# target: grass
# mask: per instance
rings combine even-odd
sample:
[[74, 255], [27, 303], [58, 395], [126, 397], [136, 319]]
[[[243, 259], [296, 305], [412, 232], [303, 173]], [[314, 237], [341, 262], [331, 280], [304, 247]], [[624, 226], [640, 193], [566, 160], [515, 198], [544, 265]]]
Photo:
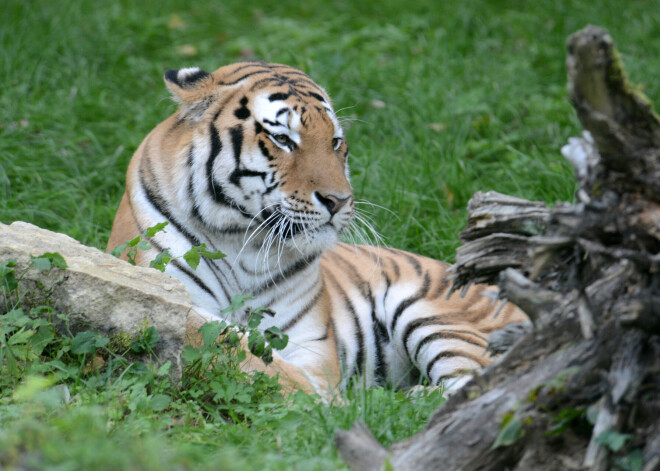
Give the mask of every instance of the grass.
[[[575, 186], [571, 170], [558, 153], [562, 144], [581, 130], [565, 93], [565, 38], [589, 22], [607, 27], [617, 42], [631, 77], [655, 103], [660, 97], [660, 83], [653, 81], [660, 58], [660, 3], [656, 0], [551, 1], [521, 3], [511, 0], [467, 0], [459, 3], [424, 0], [269, 2], [149, 0], [138, 2], [4, 0], [0, 28], [0, 222], [22, 220], [68, 234], [89, 245], [104, 247], [123, 188], [125, 170], [133, 151], [147, 132], [174, 110], [160, 78], [166, 69], [197, 65], [209, 70], [246, 57], [286, 63], [302, 68], [328, 90], [346, 125], [351, 152], [352, 181], [357, 197], [392, 210], [365, 207], [389, 245], [451, 261], [465, 218], [467, 201], [476, 190], [492, 190], [546, 202], [571, 199]], [[336, 469], [342, 467], [331, 442], [334, 431], [362, 418], [385, 444], [408, 437], [421, 428], [439, 401], [435, 396], [413, 404], [394, 391], [353, 389], [345, 407], [327, 407], [301, 396], [257, 411], [246, 422], [193, 421], [174, 424], [168, 418], [180, 419], [185, 402], [176, 398], [165, 412], [121, 407], [107, 396], [125, 396], [146, 377], [137, 374], [132, 386], [117, 380], [116, 389], [79, 382], [71, 405], [64, 407], [42, 397], [42, 391], [17, 399], [13, 385], [0, 391], [0, 460], [19, 469]]]

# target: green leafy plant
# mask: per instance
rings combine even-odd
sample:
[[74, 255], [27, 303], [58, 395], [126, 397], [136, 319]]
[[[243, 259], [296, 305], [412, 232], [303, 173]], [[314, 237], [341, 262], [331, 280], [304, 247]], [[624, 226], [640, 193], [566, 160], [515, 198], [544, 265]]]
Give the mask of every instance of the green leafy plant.
[[168, 224], [168, 222], [162, 222], [150, 227], [134, 238], [121, 245], [117, 246], [110, 251], [111, 255], [118, 257], [125, 252], [129, 263], [135, 265], [136, 263], [135, 258], [139, 250], [150, 250], [151, 246], [146, 239], [153, 237], [159, 232], [163, 231]]
[[614, 452], [618, 452], [625, 446], [626, 442], [633, 438], [631, 434], [625, 434], [612, 430], [605, 430], [596, 437], [596, 443], [600, 444], [605, 446]]
[[[248, 348], [252, 354], [259, 357], [267, 364], [272, 360], [273, 350], [280, 350], [286, 347], [289, 338], [277, 328], [268, 328], [263, 334], [258, 328], [263, 318], [263, 309], [248, 309], [248, 321], [246, 326], [222, 321], [215, 321], [204, 324], [199, 329], [202, 339], [201, 347], [185, 346], [182, 355], [184, 370], [181, 392], [184, 397], [192, 399], [203, 409], [205, 416], [226, 419], [238, 423], [249, 419], [260, 412], [266, 404], [279, 403], [282, 399], [278, 381], [262, 372], [243, 372], [241, 366], [247, 357], [247, 352], [241, 348], [241, 339], [247, 337]], [[238, 311], [244, 308], [248, 296], [235, 296], [224, 312], [230, 317]]]
[[554, 436], [562, 434], [567, 429], [575, 425], [580, 422], [586, 422], [586, 408], [567, 408], [561, 410], [553, 420], [552, 426], [545, 434], [545, 436]]
[[[173, 256], [166, 247], [151, 261], [149, 266], [158, 270], [164, 272], [166, 268], [173, 260], [182, 258], [191, 268], [195, 269], [198, 267], [202, 257], [209, 259], [220, 259], [225, 257], [224, 253], [220, 251], [209, 251], [206, 247], [206, 243], [193, 247], [183, 254], [179, 256]], [[158, 233], [164, 230], [169, 222], [162, 222], [148, 228], [136, 237], [128, 241], [124, 244], [117, 246], [110, 251], [111, 255], [118, 257], [125, 253], [129, 262], [134, 265], [136, 264], [135, 258], [139, 250], [147, 251], [152, 248], [147, 239], [154, 237]]]
[[644, 464], [644, 460], [642, 450], [636, 449], [625, 455], [615, 459], [615, 465], [612, 471], [642, 471]]
[[523, 424], [525, 420], [513, 411], [503, 415], [500, 425], [500, 430], [495, 441], [491, 447], [492, 450], [500, 447], [509, 446], [513, 444], [524, 435]]
[[38, 362], [42, 354], [54, 344], [58, 344], [60, 341], [49, 318], [53, 316], [54, 311], [49, 305], [32, 308], [27, 315], [21, 306], [21, 297], [19, 293], [19, 283], [31, 268], [49, 271], [54, 267], [67, 268], [66, 260], [58, 253], [46, 253], [37, 257], [31, 257], [29, 265], [18, 276], [15, 272], [18, 263], [11, 259], [0, 262], [0, 286], [5, 306], [9, 310], [0, 316], [0, 368], [5, 371], [0, 376], [0, 386], [8, 384], [14, 385], [26, 374], [36, 368], [41, 372], [59, 370], [58, 357], [48, 362]]

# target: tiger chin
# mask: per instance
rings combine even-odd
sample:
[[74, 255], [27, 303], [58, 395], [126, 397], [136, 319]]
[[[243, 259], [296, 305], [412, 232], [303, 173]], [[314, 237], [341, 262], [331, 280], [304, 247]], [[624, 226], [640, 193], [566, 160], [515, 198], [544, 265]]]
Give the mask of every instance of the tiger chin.
[[[195, 307], [187, 326], [189, 343], [199, 343], [198, 327], [205, 322], [220, 319], [234, 295], [250, 295], [249, 306], [267, 308], [260, 329], [276, 326], [289, 336], [287, 348], [274, 354], [269, 366], [249, 355], [245, 368], [277, 374], [286, 391], [300, 389], [328, 396], [345, 387], [354, 376], [365, 386], [388, 385], [406, 389], [423, 381], [455, 390], [469, 380], [469, 372], [484, 367], [492, 360], [486, 352], [489, 332], [528, 319], [516, 306], [506, 305], [496, 317], [492, 300], [481, 293], [492, 288], [473, 286], [463, 298], [456, 293], [447, 299], [449, 284], [446, 263], [394, 249], [342, 243], [338, 236], [348, 228], [354, 217], [354, 199], [349, 179], [348, 144], [328, 94], [303, 72], [285, 65], [260, 62], [240, 62], [208, 73], [196, 67], [166, 71], [164, 81], [179, 109], [149, 133], [137, 149], [128, 167], [125, 192], [116, 215], [108, 245], [108, 251], [160, 222], [168, 221], [167, 228], [150, 239], [151, 250], [137, 254], [137, 264], [146, 265], [166, 248], [176, 256], [201, 243], [228, 256], [219, 260], [203, 259], [196, 271], [174, 259], [166, 272], [184, 283]], [[236, 313], [231, 321], [246, 322], [246, 313]]]

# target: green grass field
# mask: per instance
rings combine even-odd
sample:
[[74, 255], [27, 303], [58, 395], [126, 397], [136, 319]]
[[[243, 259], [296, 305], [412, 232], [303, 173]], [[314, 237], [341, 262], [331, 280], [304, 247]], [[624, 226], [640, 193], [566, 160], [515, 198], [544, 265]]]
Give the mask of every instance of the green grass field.
[[[571, 170], [558, 151], [568, 138], [581, 130], [566, 94], [565, 37], [589, 23], [607, 27], [617, 42], [630, 76], [654, 102], [660, 101], [660, 83], [655, 79], [660, 61], [660, 0], [630, 0], [518, 2], [513, 0], [419, 1], [208, 1], [159, 0], [100, 2], [88, 0], [3, 0], [0, 11], [0, 222], [22, 220], [70, 235], [88, 245], [104, 248], [123, 189], [125, 170], [133, 152], [148, 131], [175, 110], [161, 79], [164, 70], [196, 65], [208, 70], [248, 57], [290, 64], [307, 72], [330, 93], [347, 129], [353, 184], [357, 199], [377, 206], [361, 205], [388, 245], [451, 261], [465, 220], [467, 202], [476, 190], [492, 190], [549, 203], [571, 199], [575, 186]], [[0, 381], [0, 466], [9, 469], [106, 470], [257, 469], [341, 469], [332, 440], [334, 430], [363, 419], [384, 444], [408, 437], [421, 428], [440, 399], [436, 394], [413, 403], [394, 391], [353, 389], [345, 406], [331, 408], [304, 397], [251, 405], [250, 419], [230, 422], [188, 413], [195, 408], [143, 374], [113, 379], [73, 375], [61, 380], [75, 393], [69, 406], [58, 406], [35, 391], [18, 394], [10, 381]], [[157, 394], [171, 395], [172, 401], [165, 409], [153, 406]]]

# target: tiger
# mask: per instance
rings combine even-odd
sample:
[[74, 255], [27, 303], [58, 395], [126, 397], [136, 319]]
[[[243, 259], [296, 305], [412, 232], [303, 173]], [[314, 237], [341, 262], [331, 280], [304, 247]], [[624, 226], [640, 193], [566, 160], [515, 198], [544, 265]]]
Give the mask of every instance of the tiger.
[[290, 338], [285, 349], [275, 352], [269, 366], [248, 353], [249, 367], [276, 376], [287, 388], [323, 394], [344, 390], [352, 379], [367, 387], [384, 386], [406, 389], [422, 383], [455, 391], [469, 381], [472, 373], [493, 361], [486, 353], [489, 332], [528, 321], [524, 313], [511, 303], [500, 307], [496, 317], [491, 287], [476, 284], [465, 293], [448, 295], [451, 285], [447, 263], [382, 245], [349, 244], [340, 238], [355, 221], [355, 201], [350, 181], [347, 139], [326, 91], [300, 70], [281, 64], [251, 61], [226, 65], [209, 74], [197, 66], [164, 72], [164, 83], [178, 106], [176, 112], [155, 127], [138, 146], [127, 168], [126, 187], [114, 220], [108, 244], [108, 251], [164, 220], [170, 225], [149, 239], [150, 249], [137, 254], [136, 263], [146, 265], [166, 249], [178, 255], [204, 243], [209, 250], [222, 250], [225, 259], [203, 259], [195, 271], [175, 258], [165, 271], [185, 284], [195, 309], [187, 321], [188, 343], [199, 342], [198, 328], [205, 322], [227, 318], [226, 309], [236, 295], [248, 296], [244, 310], [233, 314], [231, 321], [244, 324], [251, 309], [262, 308], [265, 315], [258, 329], [277, 327]]

